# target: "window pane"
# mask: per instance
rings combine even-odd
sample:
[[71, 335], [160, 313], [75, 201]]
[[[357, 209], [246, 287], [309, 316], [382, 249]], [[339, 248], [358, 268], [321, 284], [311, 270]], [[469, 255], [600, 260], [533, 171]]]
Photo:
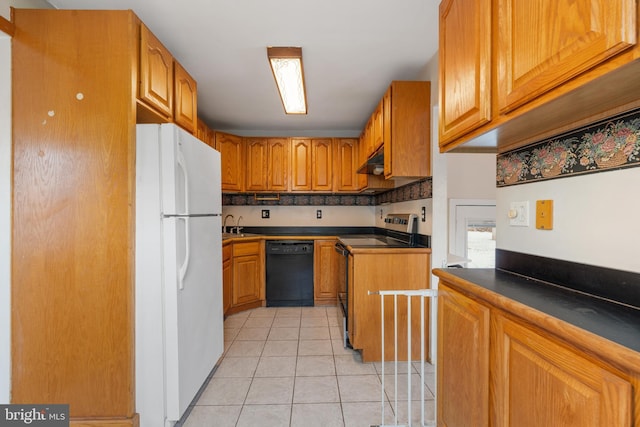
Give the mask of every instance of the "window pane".
[[467, 258], [471, 260], [466, 266], [470, 268], [495, 268], [495, 254], [496, 244], [495, 235], [496, 227], [478, 226], [473, 225], [468, 227], [467, 232]]

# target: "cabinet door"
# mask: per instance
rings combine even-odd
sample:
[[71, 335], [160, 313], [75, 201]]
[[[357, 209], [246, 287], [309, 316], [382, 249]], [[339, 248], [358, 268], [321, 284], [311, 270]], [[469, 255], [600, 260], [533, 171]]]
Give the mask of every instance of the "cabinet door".
[[231, 307], [233, 302], [233, 263], [231, 258], [223, 262], [223, 313], [226, 314]]
[[492, 378], [494, 382], [493, 425], [497, 427], [508, 426], [528, 427], [549, 426], [578, 427], [618, 427], [631, 426], [632, 388], [629, 382], [578, 353], [566, 347], [500, 315], [495, 315], [492, 321], [492, 334], [495, 338], [495, 349], [492, 361]]
[[358, 190], [358, 183], [356, 170], [358, 166], [357, 161], [357, 153], [358, 145], [356, 139], [342, 138], [335, 138], [333, 144], [333, 165], [334, 182], [333, 187], [334, 191], [340, 191], [352, 192]]
[[208, 127], [199, 117], [197, 121], [197, 126], [196, 137], [202, 141], [206, 143], [206, 138]]
[[172, 116], [173, 111], [174, 77], [173, 58], [171, 54], [144, 24], [141, 24], [140, 58], [139, 79], [139, 87], [138, 94], [139, 98], [168, 118]]
[[465, 427], [472, 426], [481, 427], [489, 425], [489, 369], [490, 309], [449, 288], [441, 281], [439, 285], [438, 310], [438, 354], [437, 359], [438, 425], [450, 427]]
[[383, 143], [383, 100], [381, 99], [372, 116], [372, 126], [373, 142], [372, 147], [374, 151]]
[[211, 147], [215, 149], [218, 149], [215, 139], [215, 133], [212, 129], [208, 128], [207, 127], [205, 138], [205, 142]]
[[268, 160], [268, 145], [266, 139], [262, 138], [251, 138], [246, 140], [246, 191], [264, 191], [268, 189], [267, 182]]
[[312, 139], [312, 190], [317, 191], [332, 191], [332, 141], [329, 137], [325, 139]]
[[238, 257], [234, 256], [233, 261], [233, 306], [259, 301], [260, 299], [260, 260], [258, 255], [246, 255]]
[[221, 187], [223, 191], [242, 191], [244, 179], [243, 154], [243, 142], [241, 137], [234, 135], [219, 132], [215, 132], [215, 142], [216, 148], [221, 152]]
[[[430, 81], [393, 81], [384, 98], [385, 104], [385, 135], [390, 135], [385, 139], [384, 150], [385, 178], [402, 177], [426, 177], [431, 175], [431, 161], [430, 156], [431, 150], [430, 135], [431, 123], [430, 110]], [[389, 115], [387, 119], [387, 110]]]
[[311, 172], [311, 157], [312, 159], [311, 143], [311, 139], [291, 139], [291, 161], [290, 163], [291, 191], [308, 191], [312, 189]]
[[268, 190], [273, 191], [288, 191], [289, 148], [289, 144], [287, 138], [270, 138], [268, 142]]
[[439, 142], [441, 146], [489, 121], [491, 117], [491, 59], [492, 27], [491, 14], [492, 4], [491, 0], [445, 0], [440, 3], [439, 38], [439, 97], [439, 129], [440, 137]]
[[188, 131], [192, 133], [196, 132], [197, 120], [197, 86], [196, 82], [178, 62], [174, 62], [175, 93], [174, 104], [174, 122]]
[[314, 243], [314, 298], [316, 303], [325, 304], [335, 304], [337, 299], [337, 287], [338, 273], [337, 256], [341, 256], [334, 249], [336, 241], [334, 240], [316, 240]]
[[636, 0], [578, 0], [567, 2], [551, 2], [544, 0], [518, 1], [514, 0], [498, 0], [498, 39], [497, 43], [498, 89], [498, 103], [501, 114], [510, 111], [628, 48], [636, 43]]

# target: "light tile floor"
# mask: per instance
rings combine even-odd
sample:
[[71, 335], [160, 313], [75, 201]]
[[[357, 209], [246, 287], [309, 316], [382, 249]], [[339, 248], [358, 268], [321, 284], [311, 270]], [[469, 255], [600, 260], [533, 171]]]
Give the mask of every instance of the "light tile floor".
[[[381, 423], [381, 363], [363, 363], [358, 352], [342, 347], [336, 307], [256, 308], [230, 316], [225, 321], [225, 352], [218, 367], [185, 421], [184, 427], [306, 427], [323, 426], [367, 427]], [[394, 424], [395, 392], [392, 362], [385, 363], [385, 424]], [[398, 424], [407, 423], [407, 366], [404, 362], [399, 367], [398, 396]], [[433, 394], [435, 378], [433, 366], [425, 364], [425, 419], [434, 419], [434, 401]], [[412, 371], [412, 418], [415, 425], [419, 425], [421, 416], [419, 364], [414, 364]]]

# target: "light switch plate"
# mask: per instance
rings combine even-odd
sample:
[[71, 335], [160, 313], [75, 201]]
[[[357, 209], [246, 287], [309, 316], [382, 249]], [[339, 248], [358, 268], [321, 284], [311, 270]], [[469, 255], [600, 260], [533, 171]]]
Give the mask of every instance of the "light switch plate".
[[510, 202], [510, 209], [508, 213], [509, 221], [509, 226], [514, 226], [529, 227], [529, 201], [523, 201], [521, 202]]

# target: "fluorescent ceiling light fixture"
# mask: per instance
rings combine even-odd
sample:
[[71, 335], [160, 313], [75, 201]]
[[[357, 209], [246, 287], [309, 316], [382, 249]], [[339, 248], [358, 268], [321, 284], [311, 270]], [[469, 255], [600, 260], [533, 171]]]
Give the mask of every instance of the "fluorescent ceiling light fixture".
[[269, 61], [280, 95], [286, 114], [307, 114], [306, 96], [302, 60], [302, 49], [299, 47], [267, 47], [267, 54]]

